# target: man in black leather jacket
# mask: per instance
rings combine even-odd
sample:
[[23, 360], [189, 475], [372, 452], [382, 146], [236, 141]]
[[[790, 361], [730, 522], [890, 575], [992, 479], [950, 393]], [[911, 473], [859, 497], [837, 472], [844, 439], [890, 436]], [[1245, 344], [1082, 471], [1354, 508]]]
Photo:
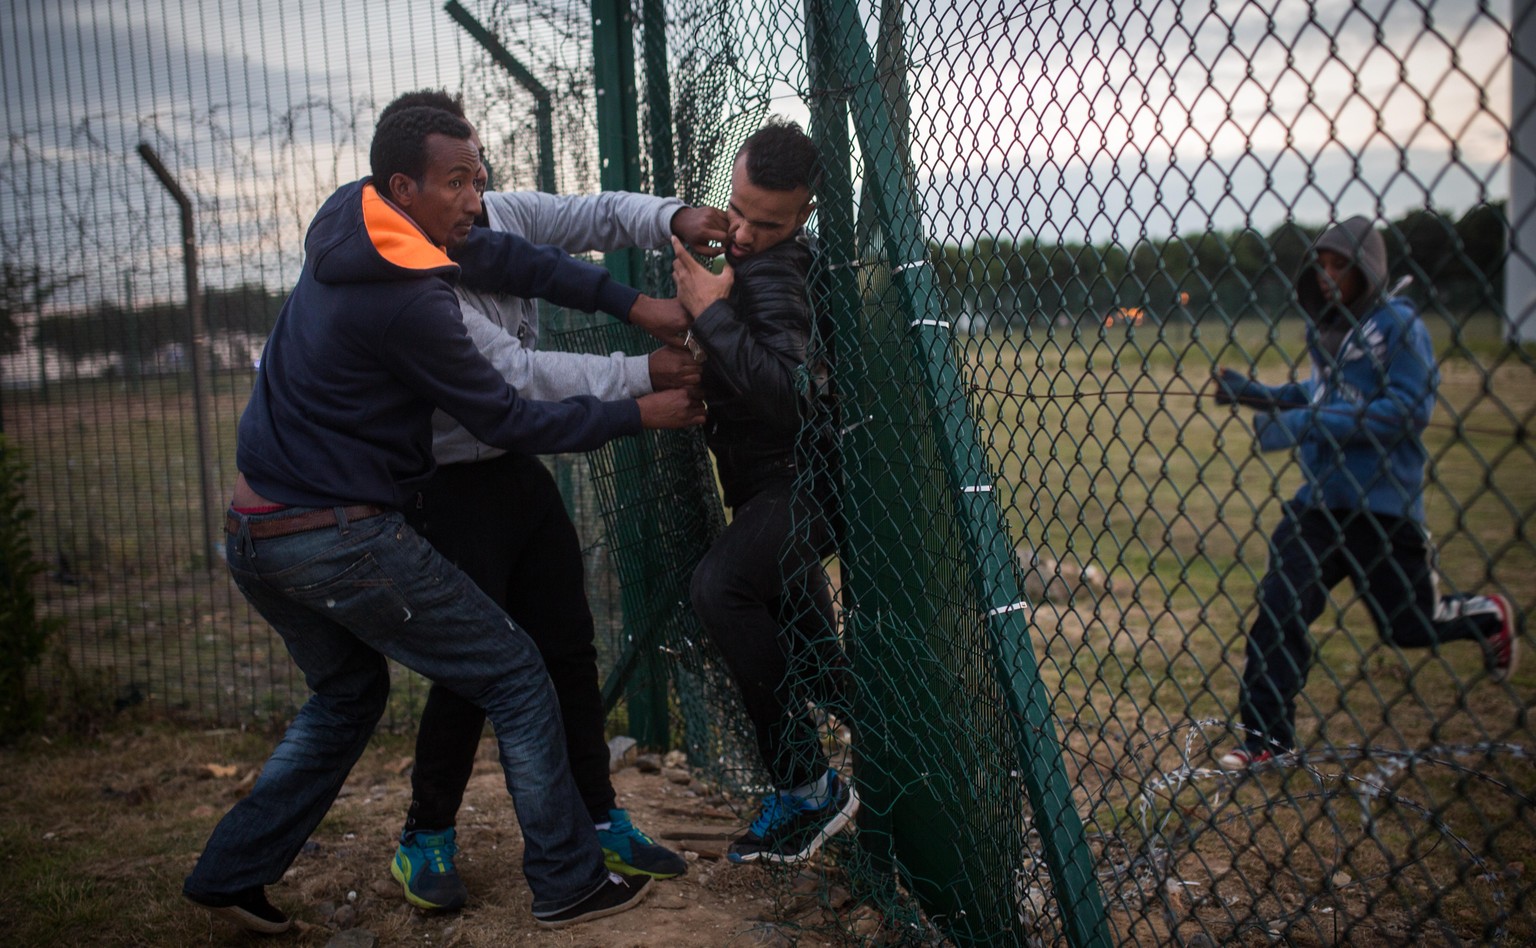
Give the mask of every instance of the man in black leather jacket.
[[716, 277], [697, 263], [676, 240], [678, 299], [694, 318], [691, 335], [703, 360], [703, 389], [708, 411], [706, 434], [733, 519], [694, 571], [690, 597], [703, 625], [719, 649], [753, 723], [757, 746], [775, 785], [750, 828], [728, 848], [730, 861], [795, 863], [811, 857], [825, 839], [849, 826], [859, 804], [851, 786], [829, 765], [806, 701], [835, 706], [847, 661], [837, 640], [828, 579], [821, 563], [834, 544], [827, 511], [809, 486], [826, 460], [800, 450], [817, 418], [813, 378], [823, 374], [808, 356], [813, 322], [806, 279], [813, 257], [804, 231], [819, 170], [815, 146], [794, 123], [772, 120], [745, 142], [733, 166], [724, 272]]

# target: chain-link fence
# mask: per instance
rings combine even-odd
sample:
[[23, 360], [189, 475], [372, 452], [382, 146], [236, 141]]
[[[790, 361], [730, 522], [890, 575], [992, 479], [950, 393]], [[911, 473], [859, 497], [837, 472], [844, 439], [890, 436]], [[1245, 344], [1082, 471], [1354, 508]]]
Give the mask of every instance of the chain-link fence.
[[[804, 122], [827, 162], [812, 228], [821, 242], [817, 296], [835, 358], [841, 539], [830, 572], [852, 678], [847, 707], [817, 707], [830, 753], [864, 798], [858, 833], [836, 838], [813, 866], [825, 898], [793, 923], [857, 939], [976, 944], [1074, 943], [1529, 941], [1535, 837], [1531, 667], [1500, 675], [1502, 634], [1535, 600], [1533, 448], [1533, 316], [1536, 24], [1526, 5], [1452, 3], [728, 3], [485, 3], [186, 9], [155, 4], [11, 7], [1, 51], [9, 131], [0, 204], [6, 282], [0, 420], [31, 466], [34, 545], [48, 560], [39, 598], [67, 627], [46, 669], [79, 704], [156, 703], [206, 720], [282, 719], [303, 693], [274, 639], [231, 591], [211, 544], [215, 509], [232, 477], [233, 430], [265, 332], [295, 273], [306, 220], [332, 187], [361, 175], [376, 109], [402, 90], [436, 85], [465, 93], [499, 188], [650, 189], [723, 207], [736, 148], [773, 112]], [[749, 807], [765, 778], [728, 679], [687, 603], [692, 566], [726, 524], [700, 437], [639, 438], [560, 469], [589, 557], [610, 698], [626, 692], [629, 730], [686, 746], [696, 771]], [[1341, 313], [1320, 250], [1376, 260], [1364, 230], [1318, 242], [1327, 229], [1359, 214], [1381, 238], [1379, 271], [1365, 289], [1412, 305]], [[644, 344], [620, 326], [554, 315], [548, 344], [594, 352]], [[177, 206], [138, 150], [142, 141], [190, 200], [199, 270], [189, 298]], [[617, 254], [608, 263], [628, 279], [666, 291], [664, 256]]]

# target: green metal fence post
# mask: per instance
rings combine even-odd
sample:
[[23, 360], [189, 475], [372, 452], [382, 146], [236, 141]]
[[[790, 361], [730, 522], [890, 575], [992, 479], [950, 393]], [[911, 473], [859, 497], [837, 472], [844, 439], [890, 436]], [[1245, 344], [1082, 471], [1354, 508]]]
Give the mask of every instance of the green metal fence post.
[[[822, 179], [816, 195], [821, 287], [819, 304], [828, 308], [832, 330], [844, 340], [837, 349], [836, 378], [839, 391], [857, 392], [863, 388], [862, 361], [856, 357], [850, 330], [857, 325], [861, 302], [856, 270], [860, 251], [855, 212], [847, 97], [832, 66], [836, 56], [807, 1], [806, 16], [808, 65], [811, 85], [811, 134], [821, 157]], [[885, 767], [865, 766], [861, 744], [886, 746], [886, 723], [861, 693], [849, 695], [861, 738], [852, 749], [860, 794], [870, 803], [858, 814], [860, 862], [850, 867], [853, 884], [885, 896], [893, 878], [895, 859], [889, 808], [879, 804], [893, 797]], [[862, 578], [855, 573], [861, 550], [873, 545], [862, 509], [862, 491], [844, 489], [840, 500], [845, 516], [839, 563], [844, 624], [843, 638], [857, 681], [870, 680], [880, 674], [866, 649], [879, 647], [867, 634], [858, 596]], [[846, 428], [858, 424], [847, 402], [840, 424]]]
[[[639, 191], [641, 183], [639, 156], [640, 147], [633, 35], [629, 4], [618, 0], [591, 0], [594, 51], [593, 60], [600, 161], [600, 183], [603, 190]], [[604, 263], [617, 280], [636, 286], [641, 274], [640, 255], [635, 249], [606, 254]]]
[[[613, 0], [592, 0], [593, 56], [597, 102], [601, 189], [639, 191], [641, 186], [639, 157], [640, 147], [633, 35], [629, 4]], [[628, 714], [631, 735], [645, 747], [666, 748], [670, 746], [666, 669], [655, 649], [643, 646], [659, 636], [659, 630], [640, 626], [635, 617], [655, 614], [638, 603], [647, 594], [627, 583], [624, 594], [626, 629], [635, 648], [636, 659], [628, 690]], [[616, 280], [638, 287], [644, 278], [641, 254], [636, 249], [605, 254], [605, 264]], [[615, 455], [624, 466], [644, 466], [653, 459], [642, 439], [626, 439], [627, 443], [615, 446]]]
[[444, 7], [445, 11], [469, 33], [491, 56], [494, 62], [503, 68], [527, 91], [534, 97], [538, 156], [539, 189], [547, 193], [556, 193], [555, 162], [554, 158], [552, 97], [547, 88], [519, 61], [511, 54], [499, 40], [455, 0], [448, 0]]
[[665, 0], [642, 0], [642, 20], [646, 89], [646, 103], [652, 172], [653, 192], [659, 196], [675, 196], [676, 190], [675, 159], [673, 145], [674, 130], [667, 48]]
[[873, 199], [892, 276], [915, 356], [927, 379], [930, 418], [936, 425], [949, 469], [951, 500], [963, 520], [972, 582], [989, 635], [995, 673], [1001, 684], [1014, 722], [1014, 738], [1033, 814], [1060, 902], [1069, 941], [1078, 946], [1109, 944], [1104, 908], [1080, 818], [1075, 809], [1045, 691], [1030, 646], [1027, 608], [1019, 581], [1014, 551], [992, 496], [992, 478], [976, 427], [966, 408], [966, 394], [952, 359], [951, 325], [944, 319], [914, 195], [906, 178], [905, 143], [880, 84], [853, 0], [809, 0], [819, 27], [824, 29], [836, 60], [836, 70], [849, 93], [854, 126], [865, 161], [866, 193]]

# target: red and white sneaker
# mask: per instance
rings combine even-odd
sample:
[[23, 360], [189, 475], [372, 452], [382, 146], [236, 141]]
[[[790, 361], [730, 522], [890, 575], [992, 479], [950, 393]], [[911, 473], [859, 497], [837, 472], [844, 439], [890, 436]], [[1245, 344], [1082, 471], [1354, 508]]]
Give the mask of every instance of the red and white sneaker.
[[1485, 598], [1497, 607], [1501, 621], [1499, 630], [1487, 640], [1484, 650], [1485, 668], [1493, 682], [1503, 682], [1509, 678], [1518, 663], [1520, 638], [1522, 633], [1523, 617], [1516, 614], [1513, 603], [1504, 595], [1490, 595]]
[[1267, 750], [1254, 751], [1240, 747], [1227, 752], [1217, 759], [1218, 766], [1227, 771], [1238, 771], [1256, 768], [1273, 762], [1276, 758], [1274, 752]]

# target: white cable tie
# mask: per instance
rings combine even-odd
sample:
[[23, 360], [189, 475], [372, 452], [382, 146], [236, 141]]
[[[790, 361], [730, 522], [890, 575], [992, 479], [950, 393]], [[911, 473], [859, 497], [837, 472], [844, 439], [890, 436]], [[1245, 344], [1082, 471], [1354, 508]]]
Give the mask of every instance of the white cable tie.
[[842, 428], [840, 433], [845, 435], [875, 420], [875, 416], [870, 415], [853, 424]]
[[933, 326], [941, 328], [951, 328], [951, 321], [931, 319], [919, 319], [911, 322], [908, 326], [915, 328], [921, 326]]
[[962, 493], [985, 493], [993, 491], [993, 485], [973, 485], [960, 488]]
[[892, 273], [900, 273], [913, 268], [931, 265], [931, 261], [925, 258], [913, 261], [894, 267]]
[[835, 271], [840, 269], [849, 268], [857, 269], [866, 266], [864, 261], [858, 258], [837, 263], [829, 264], [827, 268], [830, 271]]
[[1015, 611], [1026, 610], [1029, 608], [1029, 604], [1023, 601], [1019, 601], [1005, 606], [996, 607], [988, 611], [986, 615], [990, 617], [1004, 614]]

